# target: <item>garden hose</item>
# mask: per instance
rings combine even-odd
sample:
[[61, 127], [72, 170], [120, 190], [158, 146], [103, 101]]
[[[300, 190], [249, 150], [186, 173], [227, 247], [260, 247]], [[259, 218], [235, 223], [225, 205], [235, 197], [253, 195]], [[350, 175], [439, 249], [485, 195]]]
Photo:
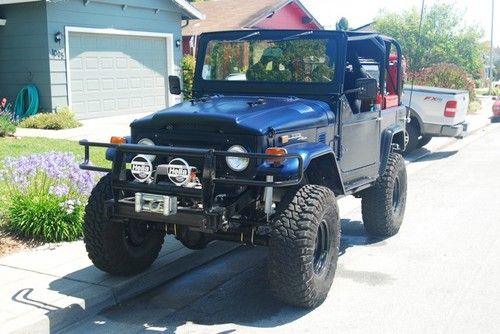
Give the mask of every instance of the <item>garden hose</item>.
[[20, 120], [25, 118], [31, 116], [35, 115], [38, 111], [39, 105], [39, 98], [38, 91], [35, 85], [29, 84], [21, 89], [16, 98], [14, 106], [14, 114], [16, 119]]

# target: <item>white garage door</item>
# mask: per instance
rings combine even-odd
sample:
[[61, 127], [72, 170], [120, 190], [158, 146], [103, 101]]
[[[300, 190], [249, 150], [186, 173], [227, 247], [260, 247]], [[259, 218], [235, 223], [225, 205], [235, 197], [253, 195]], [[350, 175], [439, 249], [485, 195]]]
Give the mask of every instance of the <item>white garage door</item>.
[[69, 61], [71, 100], [72, 109], [79, 119], [156, 111], [166, 107], [168, 98], [166, 90], [167, 66], [167, 47], [166, 38], [70, 32], [69, 37]]

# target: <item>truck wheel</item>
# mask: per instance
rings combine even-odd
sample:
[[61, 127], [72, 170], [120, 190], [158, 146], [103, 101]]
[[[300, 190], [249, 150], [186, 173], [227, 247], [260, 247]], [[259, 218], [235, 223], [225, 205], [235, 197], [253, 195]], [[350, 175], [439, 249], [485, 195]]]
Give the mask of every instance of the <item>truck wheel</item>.
[[333, 281], [338, 259], [340, 239], [340, 225], [337, 202], [334, 195], [328, 188], [315, 185], [307, 185], [300, 188], [295, 194], [291, 194], [291, 199], [273, 222], [270, 240], [268, 268], [271, 287], [276, 297], [287, 303], [297, 306], [311, 308], [318, 306], [325, 300]]
[[84, 227], [84, 241], [89, 258], [97, 268], [114, 275], [132, 275], [141, 272], [151, 265], [158, 255], [164, 241], [165, 231], [161, 229], [152, 230], [146, 223], [135, 222], [123, 223], [109, 221], [106, 215], [105, 202], [113, 197], [111, 185], [111, 176], [108, 174], [101, 179], [92, 191], [85, 210]]
[[419, 140], [418, 141], [418, 147], [422, 147], [426, 145], [431, 141], [432, 137], [428, 136], [421, 136]]
[[419, 139], [419, 130], [415, 120], [414, 120], [406, 125], [406, 130], [408, 138], [408, 142], [407, 143], [404, 152], [403, 150], [403, 155], [407, 155], [408, 154], [417, 148]]
[[375, 236], [386, 237], [394, 235], [398, 232], [403, 220], [406, 202], [407, 192], [407, 178], [405, 162], [401, 155], [397, 153], [391, 153], [384, 173], [377, 181], [374, 186], [364, 191], [362, 195], [362, 215], [364, 226], [368, 233]]

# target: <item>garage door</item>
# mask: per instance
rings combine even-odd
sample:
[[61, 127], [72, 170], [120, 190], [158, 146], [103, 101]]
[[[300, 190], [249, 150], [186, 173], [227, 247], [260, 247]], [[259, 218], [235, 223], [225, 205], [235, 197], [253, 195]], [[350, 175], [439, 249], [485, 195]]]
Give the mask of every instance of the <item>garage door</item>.
[[166, 107], [167, 101], [166, 83], [167, 73], [166, 38], [70, 32], [69, 37], [69, 61], [71, 100], [72, 109], [79, 119], [156, 111]]

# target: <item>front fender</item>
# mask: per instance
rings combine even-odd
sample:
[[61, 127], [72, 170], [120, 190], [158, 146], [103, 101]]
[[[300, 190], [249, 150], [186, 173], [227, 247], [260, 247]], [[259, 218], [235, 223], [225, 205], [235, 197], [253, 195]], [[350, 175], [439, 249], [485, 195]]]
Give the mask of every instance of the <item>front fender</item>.
[[[302, 143], [298, 143], [285, 146], [289, 154], [299, 154], [303, 160], [303, 170], [306, 171], [310, 163], [313, 159], [326, 154], [334, 154], [332, 148], [323, 143], [309, 143], [306, 142]], [[297, 175], [299, 167], [299, 161], [296, 159], [286, 159], [281, 167], [274, 167], [271, 163], [264, 161], [257, 169], [257, 173], [260, 174], [277, 176], [281, 178], [288, 178]]]
[[384, 130], [382, 134], [381, 151], [381, 162], [379, 172], [380, 176], [383, 174], [386, 168], [390, 152], [392, 151], [392, 144], [395, 143], [399, 145], [401, 151], [403, 151], [405, 147], [405, 143], [404, 136], [405, 129], [399, 124], [393, 124]]

